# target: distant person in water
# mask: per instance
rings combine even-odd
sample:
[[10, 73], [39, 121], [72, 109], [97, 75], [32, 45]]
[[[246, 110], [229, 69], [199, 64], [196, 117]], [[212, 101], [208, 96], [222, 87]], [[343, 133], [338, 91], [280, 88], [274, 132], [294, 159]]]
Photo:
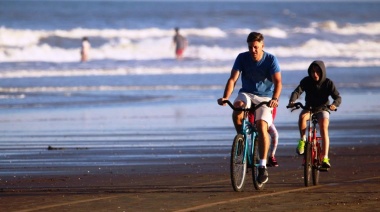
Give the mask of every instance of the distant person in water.
[[88, 61], [89, 53], [89, 51], [91, 47], [90, 43], [87, 37], [83, 37], [82, 39], [81, 50], [81, 62], [85, 62]]
[[175, 55], [177, 60], [182, 60], [183, 58], [183, 53], [185, 49], [187, 46], [187, 40], [184, 36], [179, 33], [179, 29], [177, 26], [175, 29], [175, 34], [173, 38], [173, 40], [175, 47]]

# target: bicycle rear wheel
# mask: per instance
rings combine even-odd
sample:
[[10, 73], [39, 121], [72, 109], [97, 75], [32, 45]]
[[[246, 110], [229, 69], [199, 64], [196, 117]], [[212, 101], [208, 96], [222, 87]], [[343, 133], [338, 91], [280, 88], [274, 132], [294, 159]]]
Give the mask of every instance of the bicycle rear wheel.
[[243, 190], [244, 184], [247, 168], [247, 160], [244, 161], [245, 147], [245, 139], [243, 135], [239, 134], [235, 136], [233, 143], [231, 152], [230, 165], [230, 170], [231, 180], [232, 186], [234, 190], [235, 191], [239, 192]]
[[259, 159], [258, 144], [258, 136], [256, 136], [254, 140], [253, 150], [252, 159], [252, 178], [254, 186], [256, 190], [261, 190], [263, 189], [265, 184], [264, 183], [260, 183], [257, 181], [258, 171], [259, 162], [260, 158]]
[[313, 166], [312, 161], [311, 148], [311, 144], [308, 142], [305, 143], [304, 162], [304, 183], [306, 187], [310, 186], [311, 184], [312, 164]]

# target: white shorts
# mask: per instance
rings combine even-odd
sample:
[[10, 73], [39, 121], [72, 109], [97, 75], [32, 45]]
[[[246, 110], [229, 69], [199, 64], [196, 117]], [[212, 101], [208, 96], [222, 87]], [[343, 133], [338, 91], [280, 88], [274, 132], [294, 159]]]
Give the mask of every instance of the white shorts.
[[[246, 107], [246, 108], [250, 108], [252, 103], [256, 105], [263, 101], [269, 101], [272, 99], [269, 97], [260, 97], [256, 95], [242, 92], [241, 94], [240, 92], [234, 101], [234, 102], [238, 101], [242, 101], [245, 103]], [[273, 121], [272, 112], [273, 109], [265, 105], [263, 105], [255, 111], [255, 121], [262, 120], [266, 121], [268, 125], [268, 127], [272, 125]]]
[[[320, 121], [322, 119], [329, 119], [329, 117], [330, 113], [327, 111], [321, 111], [315, 114], [316, 115], [318, 120]], [[301, 116], [306, 113], [308, 113], [311, 111], [303, 109], [300, 114], [300, 116]]]

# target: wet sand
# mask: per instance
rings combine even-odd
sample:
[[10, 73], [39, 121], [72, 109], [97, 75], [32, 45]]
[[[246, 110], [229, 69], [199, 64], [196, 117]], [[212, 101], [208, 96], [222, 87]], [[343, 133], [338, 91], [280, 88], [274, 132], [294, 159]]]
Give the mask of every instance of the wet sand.
[[[280, 148], [282, 154], [277, 158], [280, 166], [275, 168], [269, 168], [269, 180], [263, 191], [256, 191], [252, 185], [251, 172], [249, 172], [244, 192], [234, 192], [230, 184], [229, 171], [229, 158], [195, 158], [189, 163], [182, 165], [160, 165], [129, 167], [111, 167], [98, 172], [78, 175], [37, 175], [25, 177], [16, 177], [10, 176], [2, 177], [0, 183], [0, 203], [1, 211], [248, 211], [258, 210], [281, 211], [287, 210], [296, 211], [302, 211], [306, 209], [310, 211], [334, 210], [341, 211], [372, 211], [377, 209], [380, 203], [380, 157], [378, 153], [380, 149], [380, 144], [368, 146], [364, 145], [335, 147], [331, 147], [330, 154], [331, 162], [333, 167], [329, 172], [320, 174], [320, 186], [305, 187], [303, 183], [303, 170], [301, 164], [301, 157], [294, 155], [294, 147]], [[82, 167], [78, 169], [88, 169], [88, 167]]]

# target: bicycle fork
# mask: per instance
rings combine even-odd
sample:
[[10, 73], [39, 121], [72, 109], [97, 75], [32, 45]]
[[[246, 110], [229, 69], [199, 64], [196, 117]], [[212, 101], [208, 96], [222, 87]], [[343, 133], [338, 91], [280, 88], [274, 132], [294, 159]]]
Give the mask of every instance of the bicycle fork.
[[246, 163], [247, 161], [247, 165], [250, 166], [252, 165], [252, 148], [253, 150], [252, 146], [251, 148], [252, 142], [249, 142], [252, 140], [253, 132], [252, 127], [245, 118], [242, 124], [242, 130], [241, 134], [244, 135], [244, 148], [243, 163]]

